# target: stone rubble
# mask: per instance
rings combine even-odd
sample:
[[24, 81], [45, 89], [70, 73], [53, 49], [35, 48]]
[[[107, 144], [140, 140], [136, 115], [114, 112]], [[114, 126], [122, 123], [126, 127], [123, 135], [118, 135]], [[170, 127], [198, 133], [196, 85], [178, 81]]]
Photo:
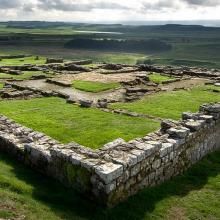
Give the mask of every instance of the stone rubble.
[[38, 98], [43, 97], [41, 93], [39, 92], [34, 91], [27, 89], [19, 90], [15, 88], [13, 88], [9, 85], [5, 85], [0, 91], [0, 99], [6, 99], [10, 100], [19, 99], [27, 99]]
[[207, 77], [212, 79], [216, 76], [216, 80], [220, 75], [220, 74], [219, 70], [215, 69], [211, 69], [211, 70], [204, 68], [193, 67], [189, 67], [181, 66], [182, 67], [164, 66], [146, 65], [139, 65], [138, 67], [140, 71], [144, 71], [153, 72], [162, 73], [175, 76], [179, 76], [178, 77], [186, 75], [196, 77]]
[[65, 61], [61, 58], [47, 58], [46, 60], [46, 64], [57, 63], [62, 63]]

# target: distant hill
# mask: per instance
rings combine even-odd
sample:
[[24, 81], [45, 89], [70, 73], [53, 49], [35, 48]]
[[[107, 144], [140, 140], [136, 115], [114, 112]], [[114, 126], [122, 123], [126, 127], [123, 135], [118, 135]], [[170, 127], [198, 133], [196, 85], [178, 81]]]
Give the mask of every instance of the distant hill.
[[64, 22], [54, 22], [38, 21], [11, 21], [3, 23], [6, 24], [8, 28], [25, 28], [29, 29], [38, 28], [47, 28], [52, 27], [50, 28], [64, 26], [69, 26], [69, 24]]
[[144, 32], [147, 31], [163, 31], [161, 30], [168, 31], [172, 30], [177, 31], [201, 31], [208, 30], [206, 31], [216, 30], [220, 30], [220, 27], [210, 27], [199, 25], [188, 25], [176, 24], [154, 25], [134, 25], [112, 24], [93, 24], [85, 23], [63, 22], [57, 22], [37, 21], [11, 21], [7, 22], [0, 22], [0, 24], [3, 24], [10, 28], [25, 28], [29, 29], [38, 28], [42, 28], [67, 27], [72, 27], [78, 29], [84, 28], [89, 29], [94, 29], [101, 31], [107, 31], [124, 32], [128, 32], [133, 31], [135, 30]]

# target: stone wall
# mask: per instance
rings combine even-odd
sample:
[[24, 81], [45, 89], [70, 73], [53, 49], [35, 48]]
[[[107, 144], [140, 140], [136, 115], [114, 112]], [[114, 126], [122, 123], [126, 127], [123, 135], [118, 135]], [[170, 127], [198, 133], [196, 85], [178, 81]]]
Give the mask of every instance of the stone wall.
[[76, 143], [71, 143], [64, 145], [41, 133], [32, 130], [18, 124], [4, 116], [0, 116], [0, 150], [8, 153], [14, 156], [21, 161], [42, 173], [57, 179], [66, 186], [75, 188], [89, 197], [109, 206], [114, 205], [132, 195], [138, 192], [141, 188], [157, 185], [183, 172], [193, 164], [209, 153], [214, 151], [220, 148], [220, 102], [213, 104], [207, 104], [200, 107], [200, 112], [196, 113], [183, 113], [183, 120], [177, 121], [166, 120], [161, 123], [161, 129], [144, 137], [127, 142], [121, 139], [118, 139], [105, 145], [100, 150], [92, 150]]

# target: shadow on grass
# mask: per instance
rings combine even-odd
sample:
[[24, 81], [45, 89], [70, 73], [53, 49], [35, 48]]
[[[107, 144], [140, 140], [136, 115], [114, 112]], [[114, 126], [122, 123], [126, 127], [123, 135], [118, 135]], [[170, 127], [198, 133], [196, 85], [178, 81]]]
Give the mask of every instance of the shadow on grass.
[[0, 160], [12, 166], [17, 178], [33, 186], [33, 191], [32, 198], [45, 204], [58, 216], [62, 219], [112, 219], [136, 219], [140, 220], [149, 215], [153, 212], [157, 203], [172, 196], [183, 197], [193, 190], [200, 190], [207, 182], [209, 177], [214, 177], [220, 174], [220, 152], [216, 152], [209, 155], [195, 165], [183, 175], [174, 178], [159, 186], [149, 189], [143, 190], [136, 195], [112, 209], [107, 209], [98, 206], [92, 202], [87, 200], [78, 194], [73, 190], [67, 189], [60, 184], [49, 178], [47, 178], [36, 173], [30, 169], [16, 162], [12, 159], [5, 155], [0, 155]]

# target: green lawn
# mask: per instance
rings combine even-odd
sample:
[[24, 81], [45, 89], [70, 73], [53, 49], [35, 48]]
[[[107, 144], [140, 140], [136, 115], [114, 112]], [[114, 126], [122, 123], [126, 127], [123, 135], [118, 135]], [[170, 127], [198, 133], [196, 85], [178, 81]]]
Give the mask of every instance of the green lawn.
[[10, 75], [5, 73], [1, 73], [0, 71], [0, 79], [6, 79], [11, 78], [15, 75]]
[[136, 195], [112, 209], [108, 209], [101, 207], [79, 195], [75, 191], [65, 188], [60, 184], [53, 180], [42, 176], [5, 155], [0, 154], [0, 218], [3, 219], [58, 220], [64, 219], [67, 220], [109, 220], [135, 220], [165, 220], [188, 219], [194, 220], [199, 219], [220, 219], [220, 151], [210, 155], [194, 166], [187, 172], [183, 175], [176, 177], [157, 187], [143, 190]]
[[[26, 54], [38, 55], [42, 57], [57, 57], [57, 58], [61, 57], [65, 59], [66, 60], [83, 60], [88, 59], [98, 63], [102, 62], [109, 63], [119, 63], [124, 64], [135, 65], [139, 59], [144, 59], [148, 56], [144, 54], [133, 53], [113, 52], [112, 52], [84, 50], [72, 50], [63, 48], [63, 44], [62, 41], [61, 41], [54, 43], [50, 41], [46, 40], [45, 45], [41, 42], [37, 42], [38, 45], [33, 44], [29, 45], [21, 45], [14, 47], [10, 46], [0, 45], [0, 54], [3, 55], [8, 55], [12, 54], [15, 55], [23, 53]], [[45, 63], [45, 60], [43, 60], [43, 63]], [[10, 62], [7, 63], [10, 65]], [[1, 61], [0, 64], [1, 66]]]
[[174, 79], [174, 77], [171, 77], [163, 75], [157, 73], [153, 73], [149, 75], [150, 82], [151, 81], [155, 83], [161, 84], [162, 82]]
[[3, 59], [0, 61], [0, 65], [6, 65], [10, 66], [17, 65], [32, 64], [45, 64], [46, 60], [46, 58], [44, 57], [39, 57], [39, 59], [38, 60], [34, 59], [37, 57], [33, 56], [29, 56], [31, 57], [20, 58], [10, 59]]
[[[219, 91], [220, 93], [220, 87], [218, 86], [211, 85], [207, 85], [206, 87], [208, 91], [209, 90], [214, 91], [212, 90]], [[217, 95], [219, 95], [218, 93]]]
[[0, 82], [0, 89], [2, 89], [4, 85], [4, 84]]
[[12, 101], [2, 101], [1, 103], [0, 114], [3, 114], [26, 126], [45, 133], [58, 140], [65, 143], [73, 141], [92, 148], [97, 148], [108, 142], [120, 137], [126, 140], [130, 140], [134, 138], [143, 136], [159, 128], [159, 123], [148, 119], [136, 118], [108, 113], [92, 108], [88, 109], [66, 104], [65, 100], [57, 98], [43, 98], [39, 99], [26, 100]]
[[196, 87], [189, 91], [182, 90], [180, 91], [166, 92], [162, 92], [148, 96], [147, 96], [141, 100], [131, 103], [117, 103], [112, 105], [113, 108], [127, 109], [128, 110], [140, 113], [143, 113], [158, 117], [164, 118], [179, 119], [181, 116], [182, 112], [186, 111], [190, 111], [194, 112], [198, 111], [199, 106], [204, 103], [220, 101], [220, 95], [211, 91], [205, 86], [201, 87]]
[[83, 91], [96, 93], [112, 89], [115, 89], [121, 86], [120, 85], [119, 83], [105, 83], [99, 82], [85, 81], [77, 80], [73, 82], [73, 87], [75, 88]]
[[186, 43], [188, 44], [180, 43], [174, 43], [173, 41], [173, 50], [162, 53], [156, 54], [152, 56], [145, 59], [145, 62], [150, 64], [167, 65], [174, 65], [179, 66], [183, 65], [190, 66], [204, 67], [211, 68], [220, 68], [220, 64], [219, 59], [220, 58], [219, 49], [220, 48], [219, 39], [217, 42], [208, 38], [206, 40], [198, 42], [198, 37], [196, 41], [197, 42]]
[[44, 73], [41, 71], [24, 71], [23, 74], [19, 75], [5, 74], [7, 73], [0, 73], [0, 79], [9, 79], [7, 78], [18, 79], [27, 80], [31, 78], [33, 76], [42, 75], [46, 75], [48, 76], [52, 74], [53, 73]]
[[115, 63], [128, 64], [132, 65], [136, 64], [138, 59], [144, 59], [148, 56], [146, 54], [128, 53], [114, 53], [100, 52], [96, 52], [100, 55], [98, 56], [94, 56], [96, 57], [94, 61], [101, 62], [111, 63]]

